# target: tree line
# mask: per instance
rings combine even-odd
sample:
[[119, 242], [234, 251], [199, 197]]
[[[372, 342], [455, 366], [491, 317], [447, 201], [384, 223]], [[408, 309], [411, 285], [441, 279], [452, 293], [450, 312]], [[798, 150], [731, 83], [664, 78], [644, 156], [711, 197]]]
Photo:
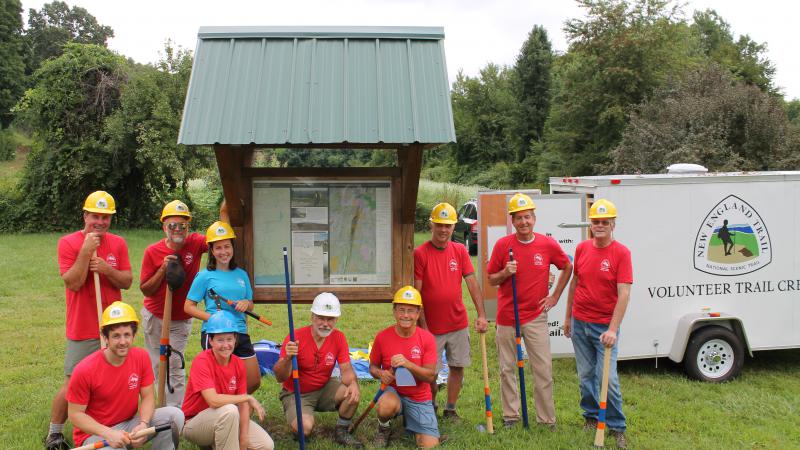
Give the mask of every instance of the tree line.
[[[545, 187], [549, 176], [580, 176], [600, 174], [661, 172], [672, 162], [700, 163], [712, 170], [762, 170], [797, 169], [800, 165], [800, 100], [786, 101], [774, 82], [775, 67], [766, 56], [767, 47], [744, 34], [736, 36], [728, 23], [712, 9], [687, 14], [679, 3], [663, 0], [577, 0], [585, 16], [565, 22], [563, 29], [569, 43], [566, 52], [555, 52], [545, 28], [534, 25], [511, 67], [488, 63], [475, 77], [459, 73], [450, 91], [457, 141], [426, 153], [422, 175], [433, 180], [500, 188]], [[190, 201], [188, 182], [215, 169], [210, 148], [177, 146], [177, 135], [192, 64], [192, 53], [166, 43], [161, 61], [144, 66], [108, 50], [105, 45], [114, 32], [84, 9], [56, 1], [30, 11], [24, 28], [20, 0], [0, 0], [0, 159], [15, 155], [6, 130], [11, 126], [31, 134], [33, 142], [20, 183], [13, 192], [0, 193], [0, 230], [57, 229], [74, 226], [81, 218], [74, 211], [87, 192], [101, 188], [115, 193], [120, 207], [119, 221], [125, 226], [149, 225], [165, 201], [177, 196]], [[327, 151], [276, 149], [259, 154], [259, 164], [278, 166], [377, 166], [394, 164], [394, 156], [388, 151], [339, 150]]]

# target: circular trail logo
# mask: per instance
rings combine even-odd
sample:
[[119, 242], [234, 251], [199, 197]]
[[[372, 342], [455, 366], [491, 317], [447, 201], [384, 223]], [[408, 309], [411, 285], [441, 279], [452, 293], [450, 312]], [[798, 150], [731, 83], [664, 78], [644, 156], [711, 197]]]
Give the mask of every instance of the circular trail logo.
[[693, 251], [694, 266], [696, 270], [715, 275], [732, 276], [750, 273], [765, 267], [772, 261], [771, 243], [766, 225], [756, 210], [744, 200], [734, 195], [730, 195], [712, 208], [701, 224], [696, 237]]

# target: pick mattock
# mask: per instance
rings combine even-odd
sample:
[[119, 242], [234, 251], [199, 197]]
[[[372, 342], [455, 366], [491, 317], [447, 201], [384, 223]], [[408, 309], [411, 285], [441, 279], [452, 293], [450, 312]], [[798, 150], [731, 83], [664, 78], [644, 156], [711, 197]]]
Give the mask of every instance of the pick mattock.
[[[172, 394], [174, 390], [168, 381], [169, 373], [169, 360], [173, 351], [170, 342], [170, 334], [173, 292], [181, 287], [185, 279], [185, 272], [180, 261], [180, 255], [175, 254], [176, 258], [169, 261], [167, 265], [165, 276], [167, 287], [165, 294], [165, 300], [162, 321], [162, 326], [160, 342], [160, 350], [158, 380], [158, 398], [159, 406], [166, 406], [166, 388]], [[183, 357], [179, 352], [175, 351], [181, 358], [181, 365], [184, 366]]]
[[[142, 437], [148, 437], [157, 434], [157, 433], [171, 429], [173, 432], [173, 440], [176, 449], [179, 438], [179, 433], [173, 422], [163, 424], [142, 429], [137, 432], [130, 434], [130, 438], [134, 439]], [[100, 441], [74, 448], [71, 450], [90, 450], [99, 449], [105, 447], [111, 447], [107, 440]]]
[[[231, 306], [235, 306], [236, 302], [225, 298], [216, 293], [213, 289], [209, 289], [209, 296], [216, 301], [224, 302]], [[250, 311], [245, 310], [244, 313], [253, 318], [266, 325], [271, 326], [272, 322], [264, 317], [260, 315]]]
[[[103, 335], [102, 330], [102, 315], [103, 311], [101, 289], [99, 274], [97, 271], [93, 271], [93, 277], [96, 300], [96, 305], [98, 322], [98, 326], [99, 336], [101, 348], [105, 348], [107, 344]], [[92, 258], [97, 258], [97, 251], [95, 250], [92, 255]]]
[[[515, 320], [515, 336], [517, 355], [517, 361], [520, 392], [521, 407], [523, 422], [523, 426], [527, 428], [529, 426], [527, 404], [526, 387], [524, 377], [524, 363], [521, 342], [521, 329], [519, 315], [519, 310], [517, 298], [516, 279], [515, 273], [511, 277], [514, 314]], [[514, 262], [513, 249], [509, 248], [509, 260]]]
[[494, 431], [493, 427], [492, 408], [489, 380], [486, 345], [486, 332], [480, 334], [480, 343], [482, 358], [485, 399], [485, 410], [487, 425], [487, 432], [493, 435]]
[[[358, 417], [356, 421], [352, 423], [349, 429], [349, 433], [353, 433], [360, 424], [374, 407], [379, 399], [385, 391], [387, 384], [381, 383], [379, 390], [370, 402], [368, 406], [362, 414]], [[395, 369], [389, 369], [393, 372]]]
[[605, 347], [604, 353], [603, 372], [601, 386], [601, 390], [599, 402], [599, 409], [598, 420], [595, 437], [594, 444], [595, 447], [604, 447], [605, 432], [606, 424], [605, 422], [606, 418], [607, 394], [611, 354], [611, 348]]
[[[303, 428], [303, 420], [301, 404], [301, 397], [299, 381], [299, 373], [296, 354], [291, 357], [292, 369], [292, 374], [296, 412], [298, 437], [299, 446], [300, 450], [305, 450], [305, 438]], [[283, 247], [283, 255], [285, 276], [285, 280], [288, 314], [288, 320], [290, 340], [294, 342], [295, 338], [293, 319], [290, 282], [290, 275], [288, 263], [288, 252], [286, 247]]]

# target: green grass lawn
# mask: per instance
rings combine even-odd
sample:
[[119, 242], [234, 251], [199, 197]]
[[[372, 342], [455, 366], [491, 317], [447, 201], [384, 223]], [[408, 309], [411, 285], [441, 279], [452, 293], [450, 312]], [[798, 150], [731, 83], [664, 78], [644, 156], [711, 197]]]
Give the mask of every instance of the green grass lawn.
[[[800, 350], [762, 352], [746, 363], [742, 376], [728, 384], [714, 385], [687, 380], [679, 368], [668, 361], [660, 360], [656, 370], [653, 360], [621, 362], [620, 370], [631, 448], [799, 448], [800, 439]], [[2, 421], [0, 449], [39, 449], [48, 424], [51, 399], [63, 378], [64, 326], [64, 295], [56, 264], [56, 234], [0, 235], [0, 251], [5, 256], [0, 262], [0, 361], [0, 416]], [[559, 426], [555, 433], [539, 427], [503, 429], [500, 423], [499, 378], [493, 349], [494, 333], [490, 331], [488, 338], [492, 391], [498, 428], [493, 436], [478, 432], [476, 426], [484, 422], [481, 370], [477, 335], [473, 335], [473, 366], [468, 370], [459, 407], [463, 422], [441, 424], [442, 432], [450, 437], [445, 448], [462, 449], [589, 448], [594, 436], [581, 431], [582, 421], [578, 404], [578, 386], [573, 359], [561, 359], [554, 362], [555, 395]], [[366, 347], [377, 331], [392, 323], [390, 307], [384, 304], [346, 305], [339, 326], [346, 334], [352, 346]], [[273, 378], [264, 378], [256, 395], [267, 409], [266, 427], [280, 449], [298, 448], [286, 430], [277, 396], [279, 387]], [[256, 310], [274, 321], [272, 328], [250, 322], [250, 332], [254, 341], [262, 339], [281, 341], [288, 332], [285, 307], [259, 305]], [[160, 237], [157, 231], [124, 230], [119, 233], [127, 239], [136, 281], [144, 247]], [[335, 413], [323, 415], [308, 449], [338, 448], [332, 441]], [[373, 414], [359, 429], [357, 436], [367, 443], [374, 434], [376, 424]], [[143, 298], [135, 281], [132, 289], [124, 293], [124, 300], [140, 308]], [[189, 362], [199, 351], [199, 327], [197, 323], [186, 355]], [[377, 382], [364, 382], [361, 387], [364, 406], [377, 390]], [[296, 326], [308, 323], [308, 305], [295, 306]], [[410, 441], [400, 440], [396, 448], [412, 448]], [[427, 237], [423, 234], [417, 234], [418, 244]], [[529, 397], [531, 418], [535, 417]], [[186, 443], [182, 448], [196, 448]]]

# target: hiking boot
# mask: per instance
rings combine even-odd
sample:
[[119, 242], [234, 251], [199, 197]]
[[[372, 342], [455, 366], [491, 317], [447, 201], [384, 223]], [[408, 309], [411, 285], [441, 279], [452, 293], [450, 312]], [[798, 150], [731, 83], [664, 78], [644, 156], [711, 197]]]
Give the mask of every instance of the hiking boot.
[[363, 448], [363, 444], [359, 441], [348, 431], [349, 425], [337, 425], [335, 429], [335, 440], [338, 444], [349, 447], [358, 448]]
[[615, 438], [616, 442], [616, 447], [622, 449], [626, 449], [627, 447], [627, 442], [626, 437], [624, 432], [618, 431], [610, 430], [610, 434]]
[[56, 433], [52, 433], [47, 436], [44, 443], [45, 449], [50, 450], [69, 450], [71, 447], [64, 437], [63, 433], [58, 432]]
[[515, 426], [519, 421], [519, 419], [504, 419], [503, 424], [504, 427], [507, 428], [511, 428]]
[[378, 431], [375, 436], [373, 442], [373, 446], [377, 448], [384, 448], [388, 446], [389, 441], [391, 433], [391, 426], [383, 426], [379, 424]]
[[583, 430], [586, 431], [595, 431], [597, 427], [598, 422], [596, 418], [585, 417], [584, 420]]
[[442, 416], [442, 419], [445, 419], [450, 420], [455, 422], [459, 422], [461, 418], [460, 417], [457, 413], [455, 409], [444, 409]]

